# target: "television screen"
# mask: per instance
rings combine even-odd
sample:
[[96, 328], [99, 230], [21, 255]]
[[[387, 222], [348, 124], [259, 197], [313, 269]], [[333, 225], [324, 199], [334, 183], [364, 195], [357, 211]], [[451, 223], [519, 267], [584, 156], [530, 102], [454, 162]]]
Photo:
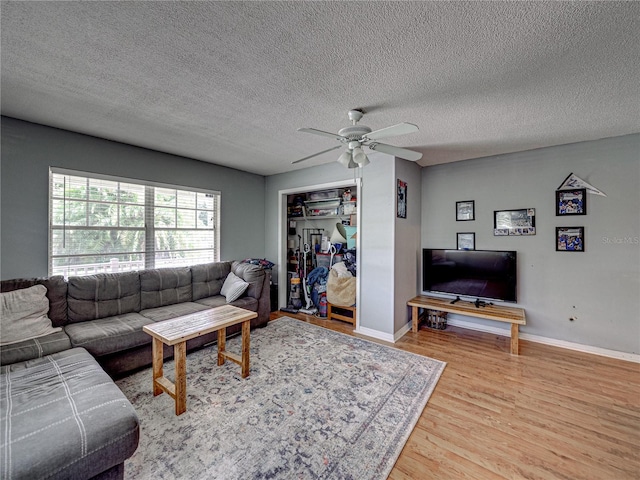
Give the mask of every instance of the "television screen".
[[512, 302], [517, 302], [517, 251], [463, 250], [423, 249], [423, 290], [431, 292]]

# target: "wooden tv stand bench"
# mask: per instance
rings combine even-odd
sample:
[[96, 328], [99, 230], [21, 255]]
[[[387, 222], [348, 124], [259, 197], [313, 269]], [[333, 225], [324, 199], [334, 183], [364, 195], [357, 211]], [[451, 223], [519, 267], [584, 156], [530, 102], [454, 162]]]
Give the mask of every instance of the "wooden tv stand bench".
[[415, 297], [407, 302], [408, 306], [412, 306], [412, 331], [417, 334], [419, 323], [419, 308], [445, 312], [492, 320], [511, 323], [511, 354], [515, 355], [519, 354], [518, 336], [519, 330], [519, 325], [525, 325], [526, 321], [524, 309], [516, 307], [510, 307], [498, 305], [491, 305], [487, 304], [479, 307], [473, 302], [459, 300], [452, 304], [450, 299], [439, 298], [421, 295]]

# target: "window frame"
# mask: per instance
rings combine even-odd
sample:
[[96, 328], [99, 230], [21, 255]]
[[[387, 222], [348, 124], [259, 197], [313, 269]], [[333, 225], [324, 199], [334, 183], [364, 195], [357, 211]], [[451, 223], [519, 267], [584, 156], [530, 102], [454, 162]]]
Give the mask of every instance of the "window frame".
[[[53, 254], [55, 232], [70, 230], [73, 226], [65, 223], [54, 225], [54, 202], [64, 198], [66, 209], [66, 201], [71, 200], [64, 191], [62, 198], [54, 196], [54, 175], [63, 175], [83, 178], [88, 182], [92, 180], [100, 180], [123, 183], [144, 187], [144, 202], [135, 204], [141, 206], [144, 213], [143, 227], [125, 227], [119, 226], [121, 205], [135, 205], [127, 202], [121, 202], [119, 197], [115, 202], [101, 201], [92, 201], [88, 190], [85, 198], [78, 200], [93, 204], [117, 205], [118, 226], [100, 226], [90, 225], [88, 208], [86, 224], [80, 227], [85, 230], [117, 231], [143, 231], [142, 251], [113, 253], [113, 255], [142, 255], [144, 264], [133, 269], [133, 263], [140, 264], [139, 260], [125, 263], [132, 263], [124, 268], [131, 270], [166, 267], [171, 265], [156, 266], [156, 234], [158, 230], [175, 232], [195, 230], [200, 231], [212, 230], [213, 254], [213, 261], [220, 261], [220, 235], [221, 193], [218, 191], [182, 185], [177, 185], [96, 173], [52, 167], [49, 170], [48, 215], [48, 275], [60, 274], [61, 267], [54, 267], [55, 259], [84, 256], [77, 254]], [[193, 227], [180, 227], [176, 224], [172, 227], [157, 227], [155, 213], [155, 189], [168, 189], [176, 192], [175, 206], [161, 207], [173, 209], [177, 217], [179, 211], [193, 211], [195, 223]], [[202, 194], [213, 197], [212, 210], [199, 208], [197, 203], [192, 207], [180, 207], [177, 192], [187, 192], [191, 194]], [[213, 217], [211, 228], [198, 228], [198, 212], [211, 212]], [[93, 271], [78, 272], [74, 269], [73, 275], [88, 275], [102, 272], [94, 267]], [[168, 252], [202, 251], [201, 247], [190, 250], [180, 249], [168, 250]], [[188, 260], [174, 266], [187, 266], [203, 262], [197, 260], [191, 264]], [[108, 271], [107, 263], [102, 262], [104, 271]], [[63, 274], [68, 277], [69, 267]], [[89, 252], [86, 256], [93, 255]]]

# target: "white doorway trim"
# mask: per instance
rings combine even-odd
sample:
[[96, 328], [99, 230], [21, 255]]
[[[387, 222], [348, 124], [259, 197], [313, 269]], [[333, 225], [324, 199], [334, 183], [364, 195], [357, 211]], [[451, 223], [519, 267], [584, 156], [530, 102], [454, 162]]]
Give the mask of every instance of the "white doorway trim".
[[[303, 193], [311, 191], [324, 190], [333, 188], [356, 187], [356, 213], [358, 224], [358, 230], [360, 230], [361, 214], [361, 196], [362, 178], [356, 178], [354, 179], [344, 180], [319, 184], [302, 186], [280, 190], [278, 192], [278, 302], [278, 308], [286, 306], [288, 285], [288, 280], [286, 267], [287, 263], [287, 230], [288, 226], [287, 209], [287, 196], [293, 194]], [[356, 268], [356, 299], [360, 300], [360, 261], [357, 259]], [[360, 234], [356, 238], [356, 247], [357, 257], [360, 258]], [[360, 309], [356, 309], [356, 322], [355, 329], [358, 328], [360, 321]]]

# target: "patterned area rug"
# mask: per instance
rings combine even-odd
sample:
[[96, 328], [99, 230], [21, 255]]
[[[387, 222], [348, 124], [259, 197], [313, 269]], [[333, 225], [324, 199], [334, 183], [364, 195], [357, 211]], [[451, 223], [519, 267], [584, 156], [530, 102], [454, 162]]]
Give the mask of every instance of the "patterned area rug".
[[[175, 417], [173, 400], [165, 394], [153, 398], [151, 369], [142, 371], [117, 382], [138, 413], [141, 424], [141, 438], [138, 450], [125, 464], [125, 479], [358, 479], [386, 479], [445, 367], [445, 363], [339, 333], [285, 317], [251, 333], [251, 366], [249, 378], [241, 379], [239, 365], [228, 361], [218, 368], [215, 345], [187, 355], [187, 412]], [[240, 337], [227, 340], [227, 350], [240, 352]], [[166, 362], [164, 371], [166, 376], [173, 378], [173, 362]]]

